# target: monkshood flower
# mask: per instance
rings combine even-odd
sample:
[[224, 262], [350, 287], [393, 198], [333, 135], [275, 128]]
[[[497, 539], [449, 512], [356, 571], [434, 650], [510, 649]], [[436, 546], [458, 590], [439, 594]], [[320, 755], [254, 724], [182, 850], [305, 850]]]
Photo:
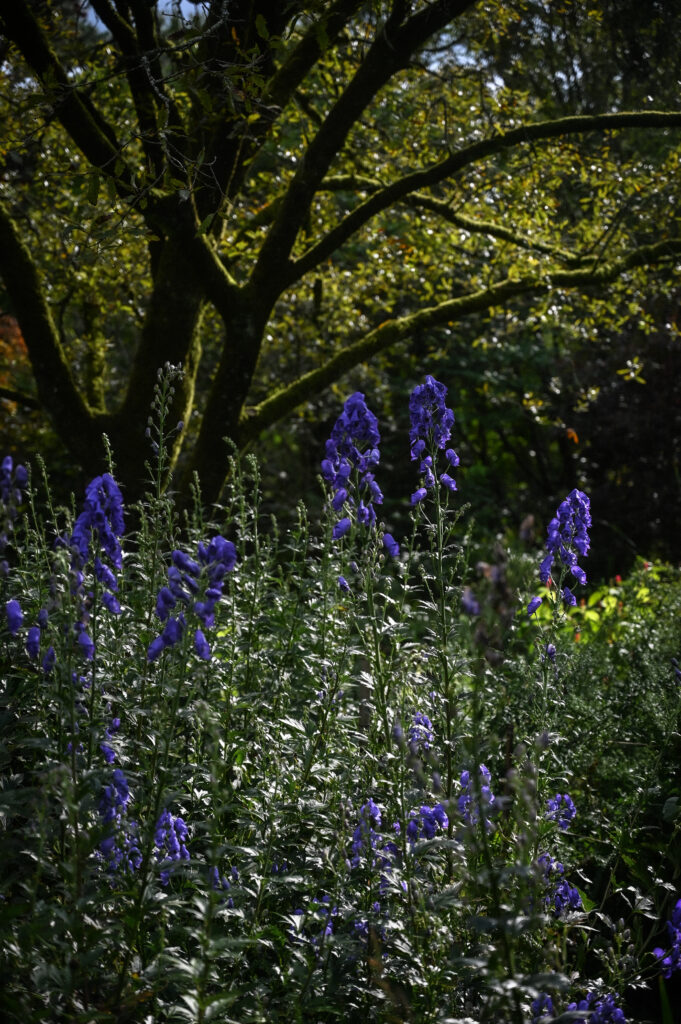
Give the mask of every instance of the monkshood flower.
[[[539, 574], [541, 583], [548, 584], [552, 577], [553, 566], [557, 563], [560, 567], [562, 572], [567, 571], [580, 585], [585, 585], [587, 581], [585, 572], [577, 563], [578, 557], [585, 557], [588, 553], [590, 545], [588, 531], [591, 526], [590, 503], [588, 496], [578, 489], [573, 489], [563, 502], [559, 505], [555, 516], [548, 525], [546, 548], [548, 553], [541, 563]], [[567, 606], [576, 606], [576, 597], [569, 585], [563, 584], [562, 597]], [[531, 615], [541, 602], [541, 598], [534, 597], [528, 606], [528, 615]]]
[[448, 828], [449, 820], [443, 804], [439, 803], [432, 808], [427, 805], [421, 806], [418, 811], [413, 810], [406, 827], [406, 834], [409, 841], [412, 845], [419, 840], [433, 838]]
[[353, 834], [353, 839], [351, 849], [352, 855], [350, 864], [353, 868], [359, 866], [361, 858], [377, 848], [381, 838], [377, 831], [381, 826], [381, 810], [370, 797], [369, 799], [360, 809], [359, 822]]
[[677, 902], [671, 918], [667, 923], [667, 927], [672, 948], [667, 952], [658, 947], [653, 950], [655, 957], [661, 961], [664, 978], [670, 978], [675, 971], [681, 970], [681, 898]]
[[168, 862], [188, 861], [190, 857], [186, 844], [188, 837], [188, 828], [181, 817], [175, 817], [166, 809], [162, 813], [157, 822], [154, 839], [157, 863], [168, 864], [168, 866], [160, 871], [161, 882], [164, 886], [168, 884], [170, 875]]
[[351, 857], [348, 862], [348, 867], [357, 868], [362, 863], [366, 863], [372, 868], [378, 869], [380, 873], [379, 886], [379, 892], [384, 892], [389, 884], [387, 875], [391, 872], [394, 858], [398, 855], [398, 849], [395, 843], [390, 840], [386, 841], [378, 832], [381, 826], [381, 811], [371, 798], [360, 809], [359, 822], [353, 834], [353, 839], [351, 847]]
[[0, 464], [0, 554], [2, 554], [7, 546], [22, 500], [22, 492], [28, 482], [28, 472], [23, 465], [14, 466], [12, 456], [6, 456]]
[[[215, 608], [222, 596], [225, 575], [234, 568], [237, 558], [236, 550], [233, 543], [216, 534], [207, 544], [199, 541], [196, 560], [180, 550], [173, 551], [171, 558], [173, 563], [167, 571], [168, 585], [161, 588], [157, 597], [156, 612], [160, 620], [167, 623], [162, 633], [152, 641], [147, 652], [147, 659], [152, 663], [167, 647], [173, 647], [181, 639], [187, 624], [183, 610], [176, 616], [170, 614], [180, 605], [191, 612], [199, 619], [203, 628], [212, 628], [215, 622]], [[198, 656], [205, 660], [210, 660], [211, 650], [202, 628], [197, 628], [194, 633], [194, 649]]]
[[31, 659], [36, 659], [40, 652], [40, 647], [41, 631], [39, 626], [34, 626], [29, 628], [26, 641], [26, 651]]
[[[422, 477], [422, 484], [411, 496], [411, 505], [419, 503], [427, 496], [428, 491], [435, 487], [437, 483], [435, 461], [438, 450], [444, 450], [451, 436], [451, 429], [454, 423], [454, 412], [446, 406], [447, 387], [428, 374], [424, 384], [416, 386], [412, 392], [409, 400], [411, 461], [419, 460], [419, 471]], [[439, 475], [440, 483], [452, 492], [456, 490], [456, 483], [447, 471]], [[453, 449], [447, 448], [445, 453], [449, 467], [459, 466], [459, 457]]]
[[570, 823], [574, 820], [577, 812], [574, 803], [569, 795], [556, 793], [555, 796], [547, 801], [547, 810], [544, 817], [548, 820], [556, 821], [561, 829], [565, 832], [569, 827]]
[[417, 711], [414, 715], [408, 733], [408, 741], [413, 753], [430, 750], [434, 737], [432, 722], [425, 713], [421, 711]]
[[[74, 631], [80, 652], [87, 661], [94, 657], [94, 643], [87, 632], [85, 624], [87, 616], [83, 591], [84, 581], [83, 569], [92, 555], [95, 577], [102, 586], [102, 603], [113, 615], [121, 612], [117, 596], [118, 584], [114, 570], [122, 567], [122, 554], [120, 540], [124, 530], [123, 499], [118, 485], [109, 472], [93, 479], [87, 486], [82, 510], [75, 523], [70, 540], [71, 556], [72, 591], [80, 606]], [[102, 560], [102, 555], [108, 560], [109, 564]]]
[[[479, 821], [480, 813], [476, 788], [469, 771], [465, 770], [461, 773], [460, 781], [463, 791], [459, 797], [457, 803], [460, 816], [467, 825], [474, 825]], [[495, 802], [495, 798], [491, 791], [491, 777], [489, 771], [484, 764], [479, 766], [479, 789], [483, 816]], [[485, 817], [486, 828], [491, 828], [491, 822]]]
[[99, 804], [99, 813], [102, 823], [106, 828], [107, 835], [99, 843], [99, 856], [110, 874], [120, 870], [131, 872], [138, 870], [142, 862], [142, 855], [137, 837], [137, 826], [135, 822], [126, 822], [125, 818], [130, 798], [129, 785], [123, 772], [119, 769], [114, 769], [111, 783], [104, 788]]
[[6, 603], [5, 608], [8, 629], [11, 635], [15, 636], [23, 624], [23, 613], [20, 604], [15, 598]]
[[288, 931], [289, 940], [296, 944], [308, 943], [314, 948], [320, 947], [334, 932], [334, 920], [338, 915], [338, 908], [331, 905], [331, 897], [326, 893], [319, 899], [315, 897], [308, 905], [306, 910], [299, 908], [293, 911], [294, 921]]
[[553, 1002], [551, 996], [546, 994], [540, 994], [531, 1004], [532, 1020], [532, 1024], [538, 1024], [542, 1021], [553, 1018], [554, 1012]]
[[559, 918], [569, 911], [579, 911], [583, 909], [582, 899], [577, 889], [569, 885], [568, 880], [562, 879], [551, 893], [546, 896], [545, 900], [547, 907], [552, 906], [556, 917]]
[[379, 446], [380, 438], [376, 416], [368, 409], [363, 393], [356, 392], [347, 399], [325, 445], [325, 457], [321, 464], [322, 475], [325, 481], [330, 484], [334, 492], [331, 505], [335, 512], [347, 511], [333, 527], [333, 538], [338, 539], [346, 534], [352, 526], [352, 517], [346, 513], [354, 510], [355, 519], [360, 525], [372, 527], [377, 516], [373, 505], [383, 503], [383, 495], [375, 479], [374, 471], [380, 460]]
[[569, 1004], [566, 1010], [570, 1011], [591, 1010], [589, 1018], [577, 1018], [573, 1020], [573, 1024], [589, 1024], [626, 1024], [626, 1018], [622, 1010], [615, 1005], [615, 1000], [619, 997], [610, 993], [602, 999], [597, 999], [593, 993], [587, 993], [586, 998]]

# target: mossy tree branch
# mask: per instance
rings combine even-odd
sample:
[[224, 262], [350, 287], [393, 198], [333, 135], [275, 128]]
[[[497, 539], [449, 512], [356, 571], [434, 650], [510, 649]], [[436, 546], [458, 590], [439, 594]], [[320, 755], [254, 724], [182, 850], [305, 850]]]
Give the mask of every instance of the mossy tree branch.
[[60, 435], [85, 464], [90, 463], [97, 444], [96, 414], [88, 406], [83, 393], [74, 379], [47, 301], [39, 274], [17, 226], [0, 201], [0, 273], [11, 296], [16, 316], [19, 320], [33, 370], [40, 401], [51, 417]]
[[299, 258], [289, 263], [288, 279], [284, 284], [285, 289], [327, 259], [374, 217], [414, 193], [452, 178], [471, 165], [508, 150], [532, 141], [547, 140], [573, 134], [583, 134], [590, 131], [615, 131], [630, 128], [681, 128], [681, 111], [635, 111], [609, 114], [570, 116], [548, 121], [529, 123], [466, 146], [427, 168], [405, 175], [372, 194]]
[[240, 420], [238, 438], [240, 445], [245, 445], [263, 430], [286, 416], [298, 406], [307, 401], [355, 367], [409, 337], [416, 331], [457, 323], [470, 314], [484, 312], [520, 296], [538, 296], [556, 289], [580, 289], [601, 288], [635, 267], [659, 265], [681, 255], [681, 238], [674, 238], [652, 245], [640, 247], [626, 256], [592, 270], [578, 269], [529, 274], [514, 278], [508, 278], [489, 287], [418, 311], [410, 315], [386, 321], [330, 358], [321, 366], [305, 374], [295, 381], [283, 387], [258, 405], [245, 411]]

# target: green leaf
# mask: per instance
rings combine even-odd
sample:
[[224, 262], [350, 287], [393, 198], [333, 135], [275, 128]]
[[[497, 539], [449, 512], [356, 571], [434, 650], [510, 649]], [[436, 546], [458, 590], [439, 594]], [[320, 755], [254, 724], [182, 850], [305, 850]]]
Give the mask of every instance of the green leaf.
[[100, 176], [98, 171], [94, 171], [89, 177], [88, 184], [88, 189], [86, 198], [88, 203], [93, 206], [96, 206], [98, 200], [100, 185]]

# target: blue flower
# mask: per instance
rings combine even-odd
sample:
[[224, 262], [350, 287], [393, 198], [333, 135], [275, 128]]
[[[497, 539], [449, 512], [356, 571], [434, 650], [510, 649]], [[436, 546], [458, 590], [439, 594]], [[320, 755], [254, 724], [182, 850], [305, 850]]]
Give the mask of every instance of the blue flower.
[[[383, 503], [383, 495], [375, 479], [374, 471], [380, 460], [379, 446], [380, 436], [376, 417], [368, 408], [362, 393], [356, 392], [347, 399], [326, 443], [324, 459], [321, 464], [322, 476], [331, 486], [334, 493], [331, 504], [334, 511], [339, 512], [344, 508], [351, 510], [356, 508], [356, 519], [359, 524], [370, 527], [375, 523], [376, 515], [374, 505]], [[352, 520], [346, 515], [334, 527], [333, 538], [338, 539], [348, 532]]]
[[344, 517], [339, 522], [334, 525], [332, 533], [333, 539], [338, 539], [342, 537], [350, 530], [352, 523], [350, 517]]
[[[438, 450], [444, 450], [451, 436], [451, 430], [454, 423], [454, 412], [446, 406], [447, 387], [428, 374], [424, 384], [416, 386], [412, 391], [409, 402], [411, 461], [420, 460], [419, 470], [422, 475], [422, 485], [411, 495], [411, 505], [417, 504], [425, 498], [429, 490], [436, 486], [437, 479], [435, 474], [434, 459], [437, 455]], [[439, 475], [440, 482], [448, 491], [455, 491], [458, 487], [449, 472], [445, 471]], [[449, 467], [454, 468], [459, 465], [459, 457], [453, 449], [447, 447], [445, 455]]]
[[473, 592], [469, 586], [465, 586], [462, 591], [461, 598], [462, 609], [467, 614], [471, 616], [476, 616], [480, 614], [480, 605]]
[[400, 548], [398, 543], [390, 533], [385, 533], [383, 537], [383, 543], [388, 553], [392, 557], [398, 557], [400, 552]]
[[49, 675], [56, 664], [56, 653], [54, 647], [50, 645], [43, 659], [41, 666], [42, 670], [45, 675]]
[[78, 635], [77, 640], [78, 645], [83, 656], [88, 660], [92, 660], [94, 654], [95, 646], [93, 641], [85, 630], [81, 630]]
[[28, 473], [23, 465], [17, 465], [15, 469], [12, 456], [6, 456], [0, 464], [0, 554], [4, 551], [9, 541], [9, 535], [13, 530], [13, 525], [18, 513], [18, 509], [22, 502], [22, 491], [28, 482]]
[[[586, 998], [569, 1004], [566, 1010], [570, 1011], [591, 1010], [588, 1020], [589, 1024], [626, 1024], [626, 1019], [622, 1010], [615, 1006], [616, 995], [609, 994], [602, 999], [595, 1002], [596, 996], [592, 993], [587, 993]], [[576, 1018], [572, 1024], [587, 1024], [587, 1018]]]
[[412, 724], [408, 733], [408, 739], [410, 746], [414, 752], [418, 752], [419, 750], [428, 751], [432, 745], [434, 736], [432, 723], [426, 714], [422, 711], [418, 711], [413, 715]]
[[350, 592], [350, 586], [348, 582], [344, 576], [340, 575], [338, 577], [338, 585], [340, 589], [346, 592]]
[[8, 628], [11, 635], [14, 636], [22, 626], [23, 620], [23, 613], [20, 605], [17, 600], [13, 599], [6, 603], [5, 608]]
[[[154, 836], [157, 864], [167, 864], [190, 859], [190, 855], [186, 845], [188, 838], [188, 828], [181, 817], [173, 817], [167, 809], [162, 812], [157, 822]], [[164, 867], [160, 872], [160, 878], [163, 885], [168, 885], [170, 871]]]
[[671, 918], [667, 923], [667, 928], [671, 943], [669, 953], [658, 947], [653, 950], [655, 957], [660, 961], [663, 968], [663, 976], [669, 979], [674, 972], [681, 970], [681, 898], [677, 902]]
[[[207, 544], [199, 541], [196, 560], [177, 548], [172, 554], [172, 564], [167, 571], [168, 584], [161, 587], [156, 599], [156, 613], [159, 619], [167, 624], [160, 637], [154, 639], [148, 648], [147, 659], [154, 662], [164, 648], [174, 646], [179, 639], [186, 624], [183, 611], [176, 618], [169, 615], [179, 605], [183, 605], [198, 618], [204, 628], [211, 628], [215, 622], [215, 609], [222, 596], [225, 575], [234, 568], [237, 560], [236, 550], [233, 543], [216, 534]], [[210, 648], [202, 629], [197, 629], [194, 635], [194, 648], [198, 656], [210, 660]]]
[[531, 1004], [531, 1011], [533, 1015], [532, 1020], [532, 1024], [537, 1024], [541, 1021], [552, 1018], [554, 1014], [554, 1008], [551, 996], [541, 993]]
[[[465, 770], [461, 773], [460, 781], [463, 791], [458, 798], [457, 804], [460, 816], [467, 825], [476, 824], [480, 817], [480, 808], [477, 802], [477, 795], [476, 788], [469, 771]], [[479, 767], [479, 788], [483, 817], [495, 802], [495, 798], [491, 790], [491, 779], [490, 772], [483, 763]], [[485, 817], [486, 828], [491, 828], [491, 822]]]
[[34, 659], [38, 657], [40, 650], [41, 631], [39, 626], [34, 626], [29, 629], [27, 634], [26, 647], [27, 652], [30, 658]]
[[407, 837], [412, 845], [420, 839], [432, 839], [441, 831], [446, 830], [450, 824], [443, 802], [431, 807], [427, 805], [421, 806], [418, 811], [412, 811], [406, 830]]
[[201, 629], [197, 629], [195, 632], [194, 644], [195, 650], [198, 656], [207, 661], [211, 659], [211, 649]]
[[556, 821], [561, 829], [566, 831], [576, 815], [576, 808], [574, 803], [569, 795], [556, 793], [555, 796], [547, 801], [547, 810], [544, 817], [548, 820]]
[[530, 618], [532, 615], [538, 608], [542, 604], [543, 598], [536, 596], [532, 598], [527, 607], [527, 614]]

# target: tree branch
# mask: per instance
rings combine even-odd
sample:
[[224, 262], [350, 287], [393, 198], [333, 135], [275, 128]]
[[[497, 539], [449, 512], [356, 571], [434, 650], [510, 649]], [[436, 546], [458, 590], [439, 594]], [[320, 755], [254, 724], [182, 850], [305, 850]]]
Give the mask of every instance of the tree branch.
[[520, 295], [538, 295], [560, 288], [595, 288], [610, 283], [627, 271], [639, 266], [659, 264], [671, 258], [681, 256], [681, 238], [674, 238], [653, 245], [640, 247], [625, 257], [594, 270], [574, 269], [541, 274], [537, 273], [504, 280], [484, 289], [418, 311], [408, 316], [388, 320], [332, 357], [322, 366], [310, 371], [243, 413], [239, 426], [239, 445], [245, 445], [267, 427], [283, 418], [304, 401], [308, 400], [353, 368], [415, 332], [459, 321], [469, 314], [488, 310]]
[[2, 203], [0, 203], [0, 272], [13, 305], [31, 361], [37, 386], [39, 401], [54, 421], [57, 431], [85, 466], [91, 462], [98, 443], [93, 443], [93, 428], [96, 418], [74, 381], [49, 308], [36, 267], [16, 225]]
[[325, 36], [326, 46], [335, 40], [342, 29], [362, 5], [362, 0], [336, 0], [330, 10], [310, 25], [300, 41], [286, 57], [264, 90], [262, 98], [264, 103], [284, 108], [290, 99], [323, 52], [322, 40]]
[[68, 133], [92, 165], [96, 167], [115, 180], [120, 195], [127, 197], [134, 191], [132, 171], [123, 165], [120, 146], [113, 128], [104, 118], [86, 94], [70, 81], [55, 52], [50, 45], [26, 0], [14, 0], [4, 6], [0, 15], [0, 25], [5, 35], [16, 44], [29, 66], [39, 79], [48, 96], [54, 96], [55, 113]]
[[412, 193], [451, 178], [468, 166], [526, 142], [594, 131], [622, 130], [631, 127], [654, 128], [681, 127], [681, 112], [640, 111], [609, 114], [573, 116], [521, 126], [469, 145], [425, 169], [406, 175], [374, 193], [358, 206], [324, 237], [297, 260], [288, 262], [288, 275], [283, 284], [282, 291], [328, 258], [346, 241], [372, 218]]
[[297, 234], [306, 217], [312, 200], [333, 160], [342, 147], [350, 130], [379, 91], [397, 71], [406, 66], [413, 53], [436, 32], [473, 4], [474, 0], [437, 0], [397, 27], [389, 20], [385, 27], [378, 31], [362, 63], [310, 143], [282, 199], [281, 205], [261, 249], [251, 279], [256, 288], [265, 290], [268, 295], [280, 294], [282, 278], [289, 283], [298, 278], [291, 265], [289, 256]]
[[33, 397], [10, 388], [0, 387], [0, 399], [10, 401], [23, 406], [27, 408], [37, 410], [42, 408], [40, 401]]

